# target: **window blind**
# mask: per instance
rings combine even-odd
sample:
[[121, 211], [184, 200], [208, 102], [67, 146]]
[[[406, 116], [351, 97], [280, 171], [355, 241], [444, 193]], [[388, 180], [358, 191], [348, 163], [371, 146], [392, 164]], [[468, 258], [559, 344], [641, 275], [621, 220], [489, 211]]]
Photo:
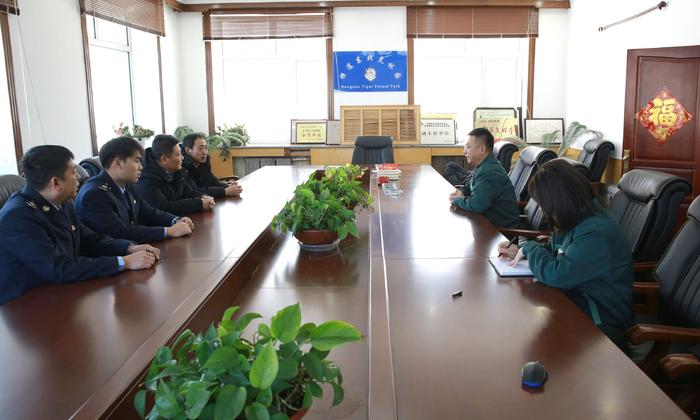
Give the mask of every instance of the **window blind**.
[[538, 37], [538, 9], [530, 7], [460, 7], [407, 7], [407, 33], [409, 38], [434, 37]]
[[136, 29], [162, 36], [165, 36], [164, 23], [164, 12], [162, 0], [79, 0], [82, 13], [117, 23]]
[[219, 11], [204, 14], [204, 40], [262, 39], [285, 38], [328, 37], [333, 36], [332, 21], [332, 8], [320, 8], [318, 9], [294, 9], [278, 10], [274, 9], [256, 10]]
[[0, 12], [16, 14], [17, 15], [19, 14], [18, 1], [19, 0], [0, 0]]

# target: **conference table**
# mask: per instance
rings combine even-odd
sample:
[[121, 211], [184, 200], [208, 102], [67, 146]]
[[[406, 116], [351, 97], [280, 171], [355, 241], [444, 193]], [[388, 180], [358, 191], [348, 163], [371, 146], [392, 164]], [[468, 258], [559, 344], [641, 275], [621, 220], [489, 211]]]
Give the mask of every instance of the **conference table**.
[[[450, 208], [447, 196], [453, 189], [431, 166], [401, 166], [400, 197], [387, 196], [372, 178], [367, 186], [375, 200], [372, 209], [358, 211], [359, 238], [344, 239], [336, 251], [317, 253], [302, 251], [293, 236], [270, 230], [269, 223], [298, 186], [318, 167], [266, 166], [239, 180], [244, 189], [241, 197], [218, 201], [214, 211], [192, 216], [196, 229], [190, 237], [169, 239], [158, 244], [162, 259], [150, 270], [123, 272], [113, 277], [38, 288], [0, 307], [0, 419], [106, 418], [136, 418], [132, 400], [158, 347], [171, 342], [186, 328], [202, 332], [232, 304], [259, 313], [267, 320], [282, 307], [300, 302], [304, 323], [341, 319], [356, 325], [366, 338], [333, 350], [328, 358], [337, 362], [344, 376], [345, 401], [333, 409], [329, 388], [306, 415], [306, 419], [465, 419], [562, 418], [661, 419], [688, 417], [560, 291], [524, 278], [500, 278], [487, 261], [504, 237], [483, 216]], [[521, 365], [537, 359], [546, 365], [550, 377], [542, 389], [532, 391], [520, 386]]]

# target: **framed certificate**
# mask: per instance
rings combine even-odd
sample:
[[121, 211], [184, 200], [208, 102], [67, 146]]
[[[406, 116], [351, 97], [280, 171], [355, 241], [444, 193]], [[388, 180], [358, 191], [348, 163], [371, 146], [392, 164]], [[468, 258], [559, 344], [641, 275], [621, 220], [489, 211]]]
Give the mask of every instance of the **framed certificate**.
[[474, 128], [487, 128], [493, 135], [496, 140], [511, 137], [518, 137], [520, 132], [518, 120], [519, 120], [517, 108], [501, 108], [479, 107], [474, 110]]
[[540, 144], [544, 135], [557, 132], [553, 142], [557, 144], [561, 143], [564, 133], [564, 118], [529, 118], [525, 120], [525, 139], [528, 144]]
[[290, 140], [292, 144], [325, 144], [327, 137], [327, 120], [291, 120], [291, 138]]

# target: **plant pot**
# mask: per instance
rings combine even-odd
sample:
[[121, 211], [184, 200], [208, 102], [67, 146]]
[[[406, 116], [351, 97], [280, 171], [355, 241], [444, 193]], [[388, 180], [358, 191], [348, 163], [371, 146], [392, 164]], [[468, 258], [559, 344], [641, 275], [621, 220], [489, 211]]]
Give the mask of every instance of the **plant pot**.
[[296, 233], [294, 235], [300, 242], [306, 245], [326, 245], [331, 244], [338, 239], [338, 234], [329, 230], [304, 230]]
[[299, 411], [290, 417], [290, 420], [299, 420], [303, 418], [308, 411], [308, 409], [304, 409], [300, 411]]

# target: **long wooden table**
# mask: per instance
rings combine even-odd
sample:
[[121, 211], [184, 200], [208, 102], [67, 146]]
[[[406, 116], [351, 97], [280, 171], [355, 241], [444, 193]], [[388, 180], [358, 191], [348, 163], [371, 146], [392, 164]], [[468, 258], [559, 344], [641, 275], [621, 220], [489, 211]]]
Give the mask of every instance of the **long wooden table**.
[[[268, 227], [271, 218], [314, 168], [266, 167], [243, 178], [244, 196], [218, 203], [214, 212], [194, 216], [197, 231], [190, 237], [160, 242], [161, 261], [152, 269], [86, 282], [38, 288], [0, 308], [0, 419], [136, 417], [131, 400], [155, 351], [187, 328], [203, 330], [233, 303], [268, 318], [282, 307], [300, 301], [304, 321], [348, 320], [366, 334], [366, 340], [336, 349], [330, 356], [340, 364], [345, 379], [346, 397], [342, 405], [330, 410], [330, 391], [305, 417], [311, 419], [540, 418], [686, 418], [680, 410], [559, 291], [524, 279], [500, 279], [486, 262], [503, 236], [481, 216], [451, 209], [446, 198], [452, 187], [429, 166], [405, 166], [400, 184], [404, 194], [397, 198], [387, 197], [371, 183], [375, 210], [358, 213], [359, 239], [344, 240], [338, 251], [319, 254], [301, 252], [292, 236], [272, 232]], [[520, 367], [529, 360], [540, 360], [547, 366], [551, 377], [541, 392], [520, 389]], [[456, 289], [464, 292], [461, 298], [451, 299]]]

